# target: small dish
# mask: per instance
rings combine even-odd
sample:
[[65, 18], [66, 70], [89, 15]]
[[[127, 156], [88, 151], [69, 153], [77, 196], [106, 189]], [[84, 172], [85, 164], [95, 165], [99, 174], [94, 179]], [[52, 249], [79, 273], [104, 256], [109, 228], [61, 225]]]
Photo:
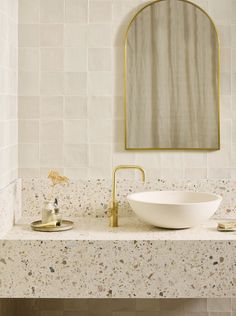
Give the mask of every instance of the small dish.
[[66, 220], [62, 220], [62, 222], [60, 226], [41, 226], [43, 221], [39, 220], [31, 223], [31, 228], [36, 231], [47, 232], [55, 232], [64, 231], [72, 229], [74, 224], [73, 221]]

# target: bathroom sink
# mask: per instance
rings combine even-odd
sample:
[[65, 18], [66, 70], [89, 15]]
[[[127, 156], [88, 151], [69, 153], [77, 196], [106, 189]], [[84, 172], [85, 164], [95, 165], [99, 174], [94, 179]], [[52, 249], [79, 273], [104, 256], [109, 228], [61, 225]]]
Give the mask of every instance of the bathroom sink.
[[198, 225], [210, 218], [216, 211], [222, 201], [222, 197], [214, 194], [182, 191], [154, 191], [150, 192], [143, 192], [131, 194], [127, 198], [132, 209], [138, 216], [148, 223], [152, 225], [164, 228], [174, 229], [189, 228]]

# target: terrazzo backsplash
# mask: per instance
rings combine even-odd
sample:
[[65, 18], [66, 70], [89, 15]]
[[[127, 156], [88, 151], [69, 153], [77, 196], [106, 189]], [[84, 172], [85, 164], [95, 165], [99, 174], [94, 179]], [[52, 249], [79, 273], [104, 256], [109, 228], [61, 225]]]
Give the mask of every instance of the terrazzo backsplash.
[[[148, 181], [144, 184], [138, 181], [132, 180], [123, 180], [121, 179], [117, 181], [117, 199], [120, 204], [120, 210], [119, 212], [121, 216], [129, 216], [133, 214], [126, 199], [127, 195], [133, 192], [159, 190], [177, 190], [205, 192], [211, 192], [223, 196], [223, 200], [220, 207], [214, 215], [215, 218], [232, 218], [236, 217], [236, 181], [230, 180], [212, 180], [208, 179], [202, 180], [179, 180], [173, 181], [162, 179], [157, 179], [153, 181]], [[90, 216], [97, 217], [103, 217], [107, 216], [108, 207], [111, 200], [111, 192], [112, 184], [110, 180], [100, 179], [95, 180], [79, 180], [71, 181], [69, 185], [56, 188], [55, 195], [58, 197], [61, 210], [66, 217]], [[47, 200], [51, 189], [50, 183], [47, 179], [33, 178], [22, 179], [22, 216], [39, 216], [44, 202]]]

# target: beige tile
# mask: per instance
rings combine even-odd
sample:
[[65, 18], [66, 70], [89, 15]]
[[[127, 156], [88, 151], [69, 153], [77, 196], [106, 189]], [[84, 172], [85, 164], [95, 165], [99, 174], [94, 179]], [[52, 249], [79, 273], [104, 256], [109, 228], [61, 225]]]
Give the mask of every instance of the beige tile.
[[184, 305], [184, 301], [179, 299], [163, 299], [165, 300], [160, 300], [160, 310], [163, 311], [183, 311]]
[[65, 46], [78, 46], [82, 48], [86, 48], [87, 42], [87, 33], [88, 29], [87, 25], [79, 24], [65, 24], [65, 28], [64, 26], [65, 32]]
[[185, 152], [184, 155], [184, 166], [188, 168], [206, 168], [207, 166], [207, 155], [206, 153], [198, 152], [193, 152], [195, 153], [189, 152]]
[[28, 96], [20, 96], [18, 99], [18, 107], [19, 105], [18, 111], [19, 119], [34, 119], [39, 118], [39, 97], [32, 96], [26, 97]]
[[78, 120], [79, 119], [76, 119], [72, 120], [65, 120], [64, 123], [64, 135], [63, 140], [65, 144], [82, 144], [87, 143], [87, 120], [82, 119]]
[[232, 94], [235, 95], [236, 95], [236, 73], [233, 73], [232, 78]]
[[234, 111], [232, 108], [232, 102], [230, 94], [229, 96], [222, 95], [221, 98], [220, 103], [221, 115], [222, 119], [232, 119], [230, 118], [236, 119], [236, 107]]
[[89, 73], [88, 86], [88, 92], [90, 96], [111, 96], [112, 94], [112, 73], [110, 72], [91, 72]]
[[65, 73], [65, 94], [68, 95], [82, 95], [80, 96], [86, 95], [87, 91], [87, 74], [84, 72], [69, 72]]
[[232, 1], [230, 0], [225, 0], [223, 6], [221, 0], [209, 0], [209, 12], [211, 16], [218, 24], [221, 23], [230, 24], [232, 19]]
[[111, 69], [111, 49], [109, 48], [90, 48], [88, 51], [88, 67], [89, 71], [110, 71]]
[[85, 118], [87, 117], [87, 99], [86, 97], [78, 96], [68, 96], [66, 97], [65, 98], [64, 117], [68, 119], [68, 118], [72, 119]]
[[22, 96], [32, 96], [39, 95], [39, 74], [36, 72], [25, 72], [21, 71], [20, 73], [19, 71], [19, 95]]
[[49, 119], [47, 118], [54, 119], [62, 119], [63, 117], [63, 97], [61, 96], [42, 96], [40, 99], [40, 117], [44, 119]]
[[63, 60], [64, 56], [64, 52], [62, 48], [41, 48], [41, 71], [51, 72], [58, 71], [62, 71], [63, 69], [64, 64]]
[[40, 166], [43, 167], [50, 167], [54, 168], [55, 166], [58, 167], [63, 167], [63, 147], [61, 143], [57, 144], [40, 144]]
[[80, 145], [65, 145], [64, 148], [65, 158], [65, 167], [68, 168], [87, 167], [88, 165], [88, 146], [83, 144], [78, 144]]
[[230, 72], [231, 70], [231, 48], [227, 47], [229, 48], [221, 48], [221, 54], [220, 58], [221, 62], [221, 71], [224, 72]]
[[25, 71], [38, 72], [39, 70], [39, 49], [37, 48], [30, 48], [26, 47], [28, 48], [19, 48], [19, 61], [18, 59], [19, 66], [19, 70], [21, 71]]
[[86, 167], [84, 168], [64, 168], [64, 174], [70, 178], [70, 179], [74, 179], [87, 180], [88, 178], [88, 168]]
[[231, 176], [230, 172], [231, 172], [230, 168], [213, 168], [209, 167], [207, 171], [207, 177], [213, 179], [229, 179]]
[[115, 310], [113, 313], [112, 311], [112, 316], [136, 316], [136, 313], [133, 311], [118, 311], [116, 312]]
[[90, 149], [89, 153], [90, 157], [90, 161], [89, 166], [93, 168], [97, 168], [104, 169], [108, 168], [110, 171], [112, 162], [111, 155], [111, 145], [103, 144], [92, 144], [91, 146], [90, 144]]
[[223, 73], [222, 71], [221, 76], [221, 94], [226, 95], [232, 94], [231, 93], [231, 74], [226, 72], [227, 73]]
[[19, 171], [19, 177], [22, 178], [26, 178], [39, 177], [40, 173], [40, 169], [38, 168], [19, 168], [18, 173]]
[[61, 120], [41, 120], [40, 125], [40, 143], [43, 144], [60, 144], [62, 143], [63, 131], [63, 121]]
[[53, 96], [58, 95], [62, 95], [64, 91], [64, 86], [63, 73], [61, 72], [43, 72], [41, 73], [40, 84], [40, 91], [41, 95], [51, 95]]
[[39, 141], [39, 121], [37, 120], [19, 120], [19, 139], [20, 143], [24, 144], [25, 143], [38, 143]]
[[87, 23], [88, 17], [88, 0], [79, 0], [81, 1], [75, 0], [65, 0], [65, 19], [66, 23]]
[[229, 25], [218, 25], [217, 27], [219, 35], [220, 43], [221, 47], [231, 47], [231, 26]]
[[232, 48], [236, 48], [236, 23], [232, 25], [231, 26], [231, 44]]
[[33, 23], [31, 24], [38, 23], [39, 21], [39, 0], [33, 0], [35, 1], [29, 0], [19, 0], [19, 22], [20, 24]]
[[43, 47], [62, 47], [63, 45], [63, 25], [61, 24], [44, 24], [40, 25], [40, 45]]
[[232, 307], [232, 311], [235, 311], [236, 313], [236, 298], [232, 298], [232, 303], [231, 301]]
[[88, 110], [88, 114], [89, 118], [100, 118], [107, 119], [111, 118], [112, 114], [112, 101], [111, 97], [90, 97], [88, 100], [88, 105], [89, 103]]
[[112, 19], [112, 2], [110, 1], [92, 1], [94, 0], [90, 1], [89, 12], [89, 22], [94, 23], [111, 23]]
[[111, 45], [111, 28], [109, 24], [105, 25], [101, 24], [91, 24], [89, 25], [88, 34], [88, 46], [90, 47], [101, 48], [110, 47]]
[[65, 67], [65, 71], [70, 72], [80, 72], [87, 71], [87, 50], [86, 48], [78, 47], [66, 47], [65, 50], [65, 61], [64, 63]]
[[20, 24], [19, 27], [19, 47], [38, 47], [39, 45], [39, 25], [35, 24]]
[[64, 19], [64, 0], [40, 0], [40, 22], [43, 23], [63, 23]]
[[112, 127], [111, 120], [101, 119], [90, 119], [88, 124], [89, 128], [88, 127], [89, 138], [89, 142], [92, 143], [110, 143], [112, 138]]
[[20, 144], [19, 147], [19, 164], [21, 168], [35, 168], [39, 167], [39, 145], [37, 144]]
[[193, 180], [196, 179], [194, 180], [199, 180], [206, 179], [207, 177], [207, 168], [185, 168], [184, 171], [184, 175], [185, 179]]

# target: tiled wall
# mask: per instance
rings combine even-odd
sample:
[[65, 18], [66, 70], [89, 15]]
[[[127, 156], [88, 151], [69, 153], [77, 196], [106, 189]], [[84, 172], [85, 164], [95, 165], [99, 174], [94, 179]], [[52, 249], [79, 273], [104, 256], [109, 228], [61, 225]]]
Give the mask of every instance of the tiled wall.
[[0, 312], [0, 316], [32, 316], [30, 315], [39, 316], [236, 316], [236, 303], [235, 299], [181, 299], [183, 300], [175, 299], [99, 299], [88, 300], [84, 299], [76, 300], [78, 299], [62, 299], [58, 300], [54, 299], [42, 299], [38, 300], [32, 299], [17, 299], [13, 300], [1, 300], [0, 303], [3, 309], [4, 313]]
[[17, 30], [18, 12], [18, 0], [1, 0], [0, 3], [0, 189], [6, 186], [17, 177], [18, 159], [18, 147], [17, 143], [18, 139], [17, 114], [17, 84], [18, 74], [17, 76], [18, 68], [18, 34]]
[[221, 117], [222, 147], [220, 151], [212, 152], [128, 152], [124, 152], [123, 119], [123, 44], [124, 32], [130, 18], [145, 0], [19, 0], [19, 71], [19, 109], [20, 175], [24, 177], [33, 177], [44, 176], [49, 168], [57, 168], [73, 178], [87, 178], [110, 177], [112, 165], [135, 163], [143, 165], [147, 170], [149, 175], [171, 178], [236, 178], [236, 0], [194, 0], [199, 4], [212, 16], [218, 26], [222, 48], [221, 101]]

